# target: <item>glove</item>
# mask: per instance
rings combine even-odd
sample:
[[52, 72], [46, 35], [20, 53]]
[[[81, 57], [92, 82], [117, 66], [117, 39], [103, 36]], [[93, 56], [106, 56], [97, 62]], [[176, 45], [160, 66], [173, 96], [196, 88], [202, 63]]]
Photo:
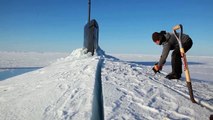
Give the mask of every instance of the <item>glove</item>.
[[159, 68], [158, 70], [158, 65], [155, 65], [152, 69], [156, 75], [157, 72], [161, 73], [160, 72]]
[[160, 72], [160, 71], [162, 68], [162, 66], [158, 66], [158, 63], [155, 63], [154, 67], [152, 69], [156, 75], [157, 72], [161, 73]]

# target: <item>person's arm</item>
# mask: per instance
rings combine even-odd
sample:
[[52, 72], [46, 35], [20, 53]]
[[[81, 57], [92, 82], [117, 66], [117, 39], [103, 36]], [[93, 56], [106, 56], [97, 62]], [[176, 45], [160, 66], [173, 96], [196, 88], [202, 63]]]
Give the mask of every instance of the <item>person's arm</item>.
[[163, 49], [159, 62], [155, 64], [153, 68], [152, 69], [155, 73], [160, 72], [160, 69], [161, 71], [164, 64], [165, 63], [169, 53], [170, 49], [170, 47], [171, 47], [169, 43], [167, 43], [163, 45]]
[[163, 46], [163, 48], [161, 56], [159, 61], [158, 64], [159, 67], [162, 67], [166, 61], [167, 58], [170, 51], [170, 47], [171, 47], [169, 43], [165, 43]]

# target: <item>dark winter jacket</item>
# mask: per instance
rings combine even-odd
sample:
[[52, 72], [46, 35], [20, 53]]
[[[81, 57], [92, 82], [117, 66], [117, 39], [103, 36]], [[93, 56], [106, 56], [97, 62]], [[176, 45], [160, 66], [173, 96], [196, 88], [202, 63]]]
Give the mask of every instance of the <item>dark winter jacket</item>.
[[[170, 50], [179, 49], [179, 45], [177, 40], [174, 34], [175, 33], [166, 33], [165, 35], [164, 33], [165, 39], [166, 40], [162, 43], [163, 49], [160, 59], [158, 63], [159, 66], [163, 66], [164, 62], [165, 63], [168, 56]], [[190, 35], [182, 34], [182, 44], [187, 44], [188, 41], [191, 41], [191, 38], [188, 36]]]

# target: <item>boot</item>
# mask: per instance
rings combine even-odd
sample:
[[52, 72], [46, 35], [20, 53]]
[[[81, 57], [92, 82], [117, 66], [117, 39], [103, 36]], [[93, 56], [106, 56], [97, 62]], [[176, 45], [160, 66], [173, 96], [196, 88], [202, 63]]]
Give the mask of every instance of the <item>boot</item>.
[[179, 74], [171, 73], [169, 74], [164, 78], [171, 79], [169, 80], [174, 79], [180, 79], [181, 77], [181, 75]]

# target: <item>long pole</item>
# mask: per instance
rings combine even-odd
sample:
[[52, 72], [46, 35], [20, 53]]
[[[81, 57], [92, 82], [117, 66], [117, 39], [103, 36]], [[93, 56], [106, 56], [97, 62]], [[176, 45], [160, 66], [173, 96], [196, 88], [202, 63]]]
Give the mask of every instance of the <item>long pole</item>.
[[90, 22], [90, 18], [91, 8], [91, 0], [88, 0], [88, 24]]
[[[184, 49], [182, 45], [181, 38], [183, 32], [182, 28], [183, 29], [182, 25], [180, 23], [178, 26], [177, 24], [174, 28], [173, 26], [173, 31], [175, 35], [175, 36], [178, 41], [180, 48], [180, 52], [182, 60], [184, 67], [185, 74], [186, 78], [186, 81], [189, 92], [190, 98], [193, 103], [196, 103], [195, 98], [194, 100], [193, 92], [192, 88], [190, 75], [188, 66], [186, 56]], [[176, 31], [177, 30], [180, 29], [179, 38]]]

